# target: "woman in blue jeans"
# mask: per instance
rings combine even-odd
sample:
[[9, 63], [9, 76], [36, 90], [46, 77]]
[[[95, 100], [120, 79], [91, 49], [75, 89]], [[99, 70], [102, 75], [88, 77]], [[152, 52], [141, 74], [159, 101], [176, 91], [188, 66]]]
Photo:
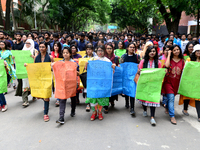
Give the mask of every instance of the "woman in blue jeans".
[[170, 118], [171, 118], [171, 123], [175, 125], [177, 124], [175, 117], [174, 104], [175, 97], [177, 94], [180, 80], [182, 72], [183, 69], [185, 64], [184, 61], [182, 53], [180, 47], [177, 45], [173, 45], [168, 52], [168, 56], [165, 65], [165, 67], [168, 68], [168, 72], [165, 77], [162, 90], [162, 94], [164, 94], [167, 96], [167, 100], [165, 108], [168, 110]]

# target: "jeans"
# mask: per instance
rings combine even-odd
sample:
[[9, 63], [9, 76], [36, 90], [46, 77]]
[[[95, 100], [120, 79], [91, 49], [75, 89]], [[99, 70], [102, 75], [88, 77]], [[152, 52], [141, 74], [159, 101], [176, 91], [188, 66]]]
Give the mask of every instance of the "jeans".
[[1, 106], [6, 105], [6, 102], [5, 97], [3, 93], [1, 93], [0, 96], [0, 104]]
[[[60, 118], [64, 118], [64, 116], [65, 112], [66, 104], [67, 99], [58, 99], [60, 102], [60, 106], [59, 104], [60, 110], [59, 115], [60, 113]], [[75, 97], [71, 97], [71, 113], [75, 113], [76, 105], [76, 95]]]
[[167, 104], [167, 97], [168, 96], [164, 95], [163, 96], [162, 104], [166, 106]]
[[166, 108], [167, 108], [169, 112], [169, 116], [171, 117], [175, 117], [174, 105], [175, 95], [173, 94], [166, 94], [167, 98], [167, 104]]

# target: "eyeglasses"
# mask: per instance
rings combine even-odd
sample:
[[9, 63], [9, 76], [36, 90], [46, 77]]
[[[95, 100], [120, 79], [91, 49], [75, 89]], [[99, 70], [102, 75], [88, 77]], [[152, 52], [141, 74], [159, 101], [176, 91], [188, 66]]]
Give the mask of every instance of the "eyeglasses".
[[193, 48], [193, 46], [189, 46], [188, 48]]
[[102, 50], [97, 50], [97, 52], [105, 52]]
[[27, 44], [32, 44], [30, 43], [24, 43]]
[[112, 48], [107, 48], [107, 50], [112, 50]]

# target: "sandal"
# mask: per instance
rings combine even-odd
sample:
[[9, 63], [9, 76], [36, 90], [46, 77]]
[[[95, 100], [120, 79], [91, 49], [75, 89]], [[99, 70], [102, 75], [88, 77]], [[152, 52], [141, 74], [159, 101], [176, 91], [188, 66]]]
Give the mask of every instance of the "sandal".
[[177, 125], [177, 123], [175, 117], [173, 117], [171, 118], [171, 122], [173, 125]]
[[102, 113], [98, 113], [98, 116], [99, 120], [103, 120], [103, 118]]
[[49, 116], [48, 115], [44, 115], [44, 121], [47, 122], [49, 121]]
[[90, 121], [94, 121], [97, 115], [97, 111], [96, 114], [94, 111], [90, 119], [92, 120]]
[[89, 103], [86, 107], [86, 112], [90, 112], [90, 106]]
[[169, 114], [167, 107], [166, 109], [165, 107], [165, 113], [168, 114]]

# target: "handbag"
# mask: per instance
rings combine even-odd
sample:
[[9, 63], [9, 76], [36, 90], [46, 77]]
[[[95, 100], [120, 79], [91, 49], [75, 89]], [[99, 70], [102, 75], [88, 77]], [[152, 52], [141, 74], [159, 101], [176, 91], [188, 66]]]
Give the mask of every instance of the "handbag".
[[87, 86], [87, 72], [84, 72], [85, 71], [85, 67], [83, 71], [84, 73], [80, 74], [80, 78], [85, 89]]

